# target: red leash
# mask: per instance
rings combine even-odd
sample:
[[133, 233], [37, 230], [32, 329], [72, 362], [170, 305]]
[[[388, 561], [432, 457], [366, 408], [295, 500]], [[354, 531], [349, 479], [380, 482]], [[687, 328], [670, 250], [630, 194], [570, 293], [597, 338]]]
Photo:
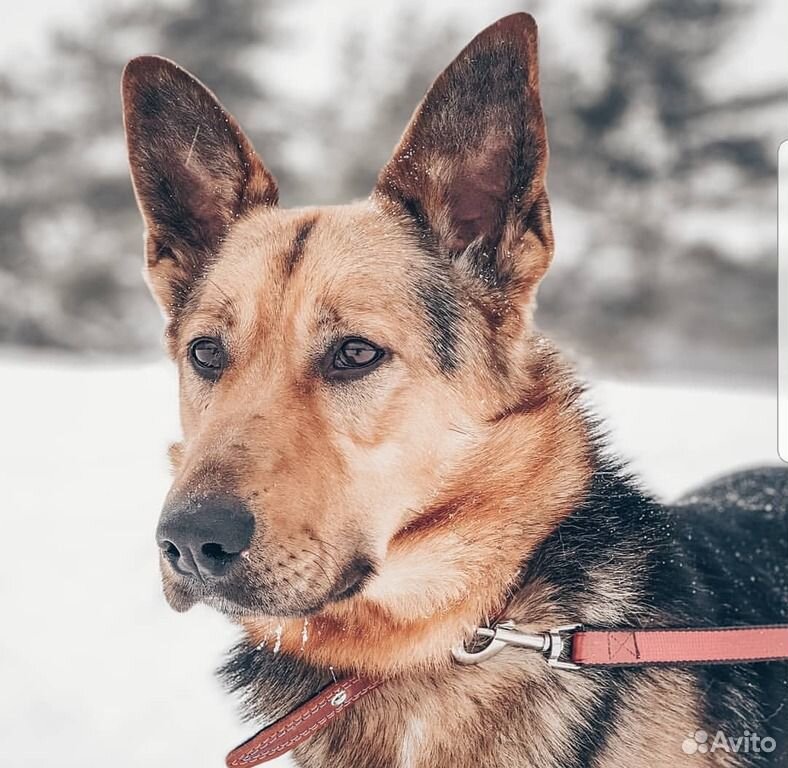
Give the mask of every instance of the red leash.
[[[479, 628], [475, 634], [490, 641], [479, 651], [468, 651], [463, 648], [453, 650], [454, 659], [463, 664], [476, 664], [491, 658], [508, 645], [544, 652], [550, 665], [560, 669], [580, 669], [587, 666], [597, 667], [686, 664], [734, 664], [788, 659], [788, 625], [694, 629], [583, 630], [578, 624], [541, 633], [520, 632], [510, 622], [502, 622], [494, 628]], [[250, 768], [285, 754], [326, 726], [338, 715], [384, 682], [352, 676], [329, 686], [287, 715], [233, 750], [226, 758], [227, 768]]]
[[788, 625], [755, 627], [736, 627], [704, 629], [606, 631], [593, 631], [579, 632], [573, 637], [571, 657], [574, 664], [581, 666], [616, 666], [682, 664], [731, 664], [788, 659]]

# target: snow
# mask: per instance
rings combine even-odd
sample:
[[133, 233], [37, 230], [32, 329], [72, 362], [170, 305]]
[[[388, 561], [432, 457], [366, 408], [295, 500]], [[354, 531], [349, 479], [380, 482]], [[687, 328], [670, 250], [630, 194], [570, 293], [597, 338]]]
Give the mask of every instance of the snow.
[[[252, 727], [239, 723], [233, 700], [223, 693], [211, 673], [237, 634], [222, 617], [200, 607], [182, 616], [167, 609], [159, 589], [153, 531], [169, 479], [164, 448], [177, 434], [175, 381], [171, 369], [161, 361], [140, 365], [92, 365], [30, 357], [0, 360], [5, 409], [0, 458], [4, 481], [4, 544], [0, 596], [5, 613], [0, 639], [0, 764], [30, 768], [104, 766], [115, 768], [174, 765], [217, 768], [227, 750], [251, 734]], [[668, 495], [679, 493], [701, 480], [737, 466], [776, 461], [776, 394], [604, 381], [592, 393], [613, 424], [613, 443], [629, 455], [651, 488]]]

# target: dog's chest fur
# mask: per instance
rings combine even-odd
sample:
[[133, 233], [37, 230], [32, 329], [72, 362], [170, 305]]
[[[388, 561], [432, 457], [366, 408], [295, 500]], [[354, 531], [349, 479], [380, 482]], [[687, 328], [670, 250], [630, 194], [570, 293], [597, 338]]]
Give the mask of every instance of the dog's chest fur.
[[[683, 757], [681, 743], [698, 729], [738, 736], [747, 730], [774, 737], [784, 747], [779, 718], [770, 717], [786, 699], [786, 664], [721, 667], [555, 671], [536, 654], [509, 648], [483, 666], [467, 668], [454, 665], [430, 673], [418, 672], [391, 679], [294, 752], [295, 759], [306, 768], [334, 766], [420, 768], [442, 766], [459, 768], [489, 764], [505, 767], [672, 766]], [[577, 619], [591, 626], [678, 626], [772, 621], [785, 621], [784, 525], [788, 471], [767, 469], [760, 474], [745, 473], [702, 490], [675, 508], [663, 508], [640, 495], [628, 482], [600, 472], [587, 498], [523, 566], [519, 586], [506, 614], [524, 628], [542, 628]], [[231, 686], [241, 691], [250, 717], [268, 722], [284, 715], [329, 682], [330, 677], [293, 657], [241, 646], [223, 671]], [[694, 756], [695, 764], [758, 765], [757, 755], [726, 755], [723, 763], [711, 754]], [[767, 539], [757, 525], [771, 525], [774, 552], [749, 552], [746, 539], [748, 520], [753, 542]], [[736, 587], [745, 576], [756, 592], [744, 598]], [[758, 496], [768, 487], [772, 504]], [[756, 506], [765, 511], [759, 519], [751, 517]], [[724, 517], [714, 510], [725, 499]], [[717, 552], [717, 567], [707, 559]]]

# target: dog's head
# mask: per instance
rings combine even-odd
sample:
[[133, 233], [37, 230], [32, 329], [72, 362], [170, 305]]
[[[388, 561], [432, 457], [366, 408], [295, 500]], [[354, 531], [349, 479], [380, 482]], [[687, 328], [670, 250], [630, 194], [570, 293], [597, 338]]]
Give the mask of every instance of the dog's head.
[[[428, 513], [467, 455], [475, 450], [496, 417], [527, 399], [533, 379], [531, 316], [535, 289], [552, 256], [552, 238], [545, 184], [547, 147], [538, 91], [536, 28], [531, 17], [518, 13], [484, 30], [433, 83], [368, 200], [344, 206], [290, 210], [277, 208], [277, 185], [237, 124], [203, 85], [170, 61], [148, 55], [129, 62], [122, 82], [131, 173], [147, 230], [146, 279], [167, 318], [166, 344], [179, 369], [183, 442], [172, 449], [175, 478], [158, 529], [165, 592], [172, 606], [182, 610], [201, 600], [234, 615], [302, 616], [374, 586], [387, 570], [392, 540]], [[387, 585], [387, 597], [396, 600], [396, 586]]]

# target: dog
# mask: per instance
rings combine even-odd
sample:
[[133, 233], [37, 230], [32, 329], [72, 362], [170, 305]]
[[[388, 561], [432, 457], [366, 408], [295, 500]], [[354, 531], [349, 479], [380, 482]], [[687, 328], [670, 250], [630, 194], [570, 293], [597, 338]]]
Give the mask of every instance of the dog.
[[[340, 675], [364, 674], [387, 681], [293, 752], [299, 766], [434, 768], [491, 765], [513, 768], [786, 764], [786, 664], [778, 663], [562, 670], [548, 666], [540, 655], [509, 647], [478, 667], [457, 665], [449, 651], [496, 616], [532, 632], [576, 621], [591, 627], [691, 627], [785, 623], [788, 606], [785, 571], [788, 470], [769, 467], [731, 475], [668, 507], [648, 496], [606, 448], [602, 430], [586, 406], [582, 385], [559, 353], [533, 326], [534, 297], [554, 250], [546, 181], [548, 148], [539, 92], [536, 24], [522, 12], [499, 21], [479, 34], [430, 87], [367, 200], [335, 207], [280, 209], [276, 182], [232, 116], [198, 80], [168, 60], [148, 55], [131, 60], [122, 75], [124, 118], [133, 186], [146, 227], [146, 279], [166, 318], [165, 346], [179, 369], [183, 441], [170, 449], [174, 479], [157, 529], [164, 595], [178, 612], [205, 602], [241, 626], [244, 639], [221, 671], [253, 719], [268, 723], [283, 716]], [[774, 750], [682, 750], [682, 743], [698, 731], [773, 738]]]

